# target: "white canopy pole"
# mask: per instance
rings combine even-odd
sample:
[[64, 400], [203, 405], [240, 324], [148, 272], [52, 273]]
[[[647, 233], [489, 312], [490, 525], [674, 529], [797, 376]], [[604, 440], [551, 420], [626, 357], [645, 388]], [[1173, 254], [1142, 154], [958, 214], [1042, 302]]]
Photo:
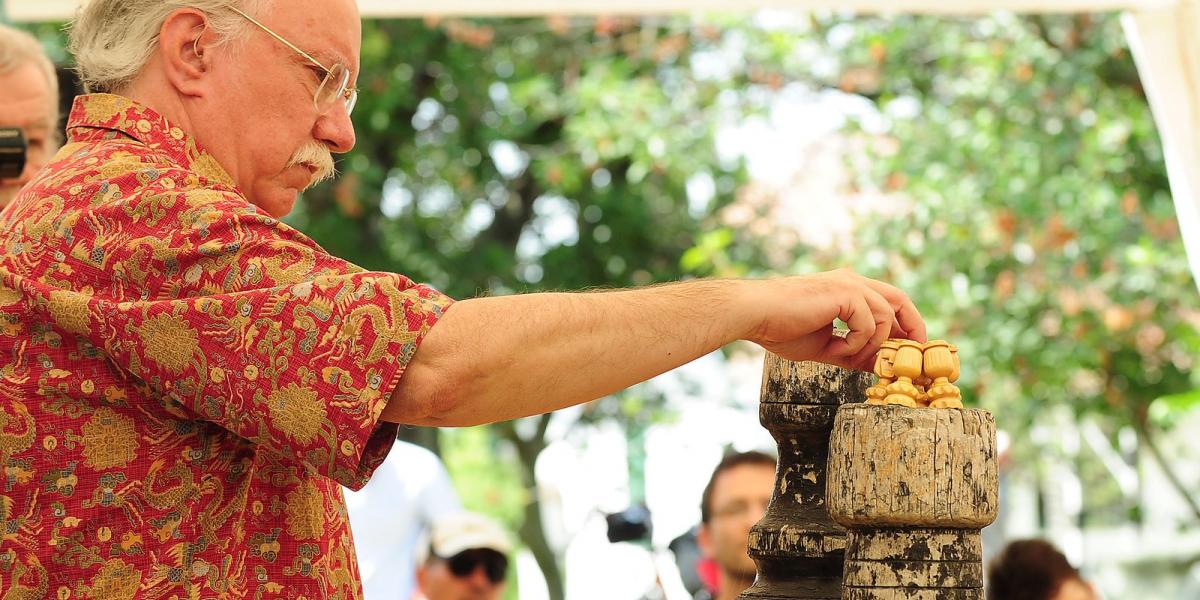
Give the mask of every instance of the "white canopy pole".
[[1194, 281], [1200, 288], [1200, 36], [1200, 4], [1195, 0], [1181, 0], [1176, 6], [1124, 14], [1123, 24], [1154, 114], [1164, 149], [1165, 159], [1178, 220]]
[[[744, 12], [764, 8], [824, 11], [832, 10], [865, 13], [904, 14], [978, 15], [997, 11], [1045, 13], [1101, 12], [1127, 10], [1147, 10], [1172, 6], [1178, 0], [442, 0], [435, 2], [412, 0], [358, 0], [363, 17], [487, 16], [602, 15], [631, 15], [728, 11]], [[74, 13], [80, 0], [5, 0], [8, 18], [13, 21], [37, 21], [68, 20]]]

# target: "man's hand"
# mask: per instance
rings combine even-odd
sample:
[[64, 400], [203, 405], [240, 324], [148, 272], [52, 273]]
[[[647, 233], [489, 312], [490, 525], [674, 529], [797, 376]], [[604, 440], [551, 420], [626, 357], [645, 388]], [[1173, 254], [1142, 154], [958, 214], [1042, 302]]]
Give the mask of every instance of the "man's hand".
[[[749, 302], [758, 302], [754, 308], [762, 319], [745, 338], [761, 345], [769, 351], [791, 360], [812, 360], [860, 370], [870, 370], [881, 344], [888, 338], [908, 338], [922, 343], [926, 341], [926, 328], [920, 313], [906, 294], [893, 286], [843, 270], [779, 279], [748, 282], [752, 288]], [[833, 319], [840, 319], [848, 325], [850, 331], [844, 337], [834, 333]]]

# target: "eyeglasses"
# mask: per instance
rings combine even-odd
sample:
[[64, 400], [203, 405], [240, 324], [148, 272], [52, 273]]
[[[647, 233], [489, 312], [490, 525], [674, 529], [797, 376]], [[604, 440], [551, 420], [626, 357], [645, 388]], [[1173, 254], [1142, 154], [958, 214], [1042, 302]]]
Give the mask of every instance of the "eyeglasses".
[[492, 550], [484, 549], [474, 549], [461, 552], [445, 560], [450, 571], [456, 578], [465, 578], [471, 575], [481, 565], [484, 569], [485, 575], [492, 584], [498, 584], [504, 581], [507, 573], [508, 562], [506, 557]]
[[351, 73], [349, 68], [341, 62], [335, 62], [331, 67], [327, 67], [307, 53], [244, 12], [235, 7], [230, 6], [229, 9], [246, 19], [303, 57], [323, 72], [323, 78], [314, 95], [314, 105], [319, 114], [326, 114], [340, 99], [344, 104], [348, 116], [352, 113], [358, 98], [358, 92], [357, 88], [350, 86]]
[[751, 511], [756, 511], [760, 518], [761, 514], [765, 513], [769, 504], [769, 497], [755, 500], [747, 499], [740, 499], [715, 508], [710, 515], [715, 518], [734, 517], [741, 517], [751, 513]]

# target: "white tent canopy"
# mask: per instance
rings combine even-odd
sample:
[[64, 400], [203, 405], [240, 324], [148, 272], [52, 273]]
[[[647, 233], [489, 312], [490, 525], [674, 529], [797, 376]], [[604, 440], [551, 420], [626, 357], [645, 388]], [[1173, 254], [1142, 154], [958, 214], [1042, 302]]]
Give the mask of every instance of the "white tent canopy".
[[[961, 14], [982, 14], [999, 10], [1015, 12], [1044, 13], [1131, 11], [1169, 8], [1178, 4], [1180, 0], [443, 0], [433, 3], [410, 0], [357, 0], [364, 17], [420, 17], [433, 15], [448, 16], [513, 16], [589, 14], [656, 14], [704, 11], [745, 11], [766, 8], [809, 10], [831, 10], [880, 13]], [[64, 20], [73, 13], [80, 0], [5, 0], [10, 19], [18, 21], [43, 20]]]
[[[576, 14], [655, 14], [704, 11], [743, 11], [766, 8], [851, 11], [869, 13], [901, 13], [977, 15], [995, 11], [1048, 13], [1123, 11], [1125, 28], [1163, 140], [1167, 166], [1179, 222], [1194, 279], [1200, 287], [1200, 37], [1200, 0], [442, 0], [432, 3], [409, 0], [358, 0], [364, 17], [571, 15]], [[3, 0], [8, 19], [15, 21], [65, 20], [73, 14], [79, 0]]]

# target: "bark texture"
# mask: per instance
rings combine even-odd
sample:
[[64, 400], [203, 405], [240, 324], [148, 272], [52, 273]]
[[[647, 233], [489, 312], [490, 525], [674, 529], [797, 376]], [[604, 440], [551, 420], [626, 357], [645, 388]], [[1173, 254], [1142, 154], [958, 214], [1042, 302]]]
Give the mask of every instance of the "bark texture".
[[758, 566], [758, 576], [754, 584], [738, 597], [744, 600], [781, 600], [785, 599], [834, 600], [841, 597], [841, 583], [846, 542], [845, 530], [830, 519], [825, 507], [826, 473], [830, 435], [839, 405], [861, 401], [870, 382], [869, 375], [812, 362], [796, 363], [768, 354], [765, 367], [760, 408], [760, 420], [777, 441], [780, 459], [774, 492], [766, 515], [750, 530], [749, 553]]

